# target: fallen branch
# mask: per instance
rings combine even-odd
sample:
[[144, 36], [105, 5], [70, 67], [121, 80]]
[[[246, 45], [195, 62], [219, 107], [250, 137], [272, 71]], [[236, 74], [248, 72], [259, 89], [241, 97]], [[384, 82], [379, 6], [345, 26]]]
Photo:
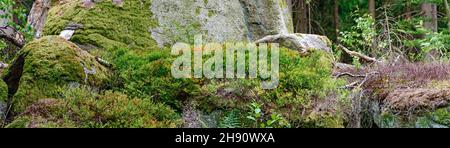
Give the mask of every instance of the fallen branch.
[[25, 41], [24, 37], [21, 33], [17, 31], [13, 28], [9, 26], [4, 26], [0, 27], [0, 38], [2, 38], [21, 48], [25, 45]]
[[334, 76], [336, 78], [342, 77], [343, 76], [347, 76], [345, 75], [352, 77], [366, 77], [366, 75], [357, 75], [346, 72], [345, 73], [341, 73]]
[[381, 63], [379, 62], [382, 62], [376, 59], [377, 58], [370, 57], [361, 53], [349, 50], [349, 49], [341, 45], [338, 45], [338, 47], [348, 54], [354, 57], [357, 57], [369, 62]]

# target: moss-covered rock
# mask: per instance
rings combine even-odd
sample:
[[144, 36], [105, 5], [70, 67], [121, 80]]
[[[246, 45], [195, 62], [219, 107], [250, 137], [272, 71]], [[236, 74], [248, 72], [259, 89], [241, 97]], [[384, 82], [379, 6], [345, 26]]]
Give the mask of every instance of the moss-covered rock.
[[58, 91], [62, 97], [58, 99], [46, 99], [40, 100], [30, 106], [20, 115], [16, 117], [14, 121], [6, 126], [8, 128], [69, 128], [73, 127], [84, 128], [133, 128], [176, 127], [180, 123], [179, 116], [173, 110], [162, 104], [154, 103], [152, 101], [143, 99], [134, 99], [130, 98], [126, 95], [109, 91], [102, 93], [93, 92], [89, 87], [80, 86], [82, 87], [61, 87]]
[[77, 24], [84, 27], [77, 29], [71, 41], [82, 45], [87, 48], [93, 48], [97, 47], [105, 49], [130, 48], [131, 49], [154, 49], [156, 45], [163, 46], [170, 46], [177, 42], [183, 42], [192, 43], [194, 35], [203, 35], [205, 41], [214, 42], [237, 41], [250, 41], [259, 39], [266, 35], [282, 33], [292, 33], [293, 27], [286, 3], [282, 0], [258, 1], [218, 1], [192, 0], [188, 1], [170, 0], [154, 0], [124, 1], [124, 4], [120, 6], [114, 4], [109, 1], [103, 1], [95, 2], [95, 6], [89, 7], [83, 6], [82, 0], [61, 0], [57, 3], [54, 3], [50, 10], [43, 34], [50, 35], [58, 35], [68, 26], [72, 24]]
[[13, 95], [13, 107], [15, 113], [22, 111], [28, 106], [40, 99], [51, 98], [56, 97], [55, 90], [58, 86], [66, 85], [71, 83], [76, 84], [84, 84], [99, 88], [104, 86], [109, 82], [110, 72], [107, 68], [97, 62], [96, 58], [85, 51], [78, 48], [78, 46], [58, 36], [47, 36], [28, 44], [22, 49], [13, 63], [7, 70], [3, 78], [8, 85], [9, 89], [9, 93]]
[[152, 40], [149, 29], [157, 26], [157, 22], [152, 19], [153, 13], [147, 9], [150, 9], [151, 0], [133, 1], [125, 1], [125, 3], [122, 7], [115, 5], [110, 1], [96, 2], [95, 6], [91, 8], [83, 7], [82, 0], [63, 0], [58, 3], [54, 4], [50, 10], [44, 31], [45, 35], [58, 35], [70, 24], [78, 24], [83, 26], [82, 28], [76, 31], [71, 41], [87, 46], [95, 46], [107, 49], [115, 49], [119, 47], [125, 47], [135, 49], [152, 49], [156, 44], [154, 40]]

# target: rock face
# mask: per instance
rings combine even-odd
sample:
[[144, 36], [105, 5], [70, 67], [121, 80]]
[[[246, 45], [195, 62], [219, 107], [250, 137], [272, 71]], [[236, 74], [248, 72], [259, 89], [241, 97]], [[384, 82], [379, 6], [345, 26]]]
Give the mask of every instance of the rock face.
[[178, 39], [173, 37], [182, 37], [190, 34], [179, 34], [183, 33], [204, 34], [206, 39], [210, 41], [222, 42], [229, 41], [253, 41], [267, 35], [292, 32], [292, 21], [286, 5], [283, 0], [231, 0], [227, 1], [211, 0], [180, 1], [178, 0], [153, 0], [151, 10], [154, 14], [154, 18], [158, 21], [159, 27], [151, 29], [152, 37], [157, 40], [159, 45], [167, 43], [172, 43]]
[[[59, 86], [83, 84], [95, 87], [102, 87], [108, 80], [110, 74], [109, 70], [97, 62], [94, 56], [85, 51], [80, 49], [74, 44], [58, 36], [47, 36], [28, 44], [22, 49], [13, 63], [6, 71], [3, 80], [7, 83], [9, 94], [14, 94], [12, 101], [14, 108], [14, 112], [19, 112], [21, 111], [31, 104], [40, 99], [51, 98], [55, 96], [54, 92]], [[95, 73], [86, 73], [86, 69], [90, 71], [95, 70]]]
[[[191, 0], [187, 1], [171, 0], [156, 0], [124, 1], [120, 6], [110, 1], [93, 2], [96, 4], [90, 4], [89, 8], [83, 7], [81, 0], [61, 0], [58, 5], [52, 7], [50, 11], [45, 31], [45, 35], [59, 35], [61, 31], [71, 23], [76, 23], [86, 26], [81, 30], [77, 30], [71, 40], [76, 43], [85, 45], [90, 44], [102, 48], [115, 48], [119, 47], [140, 48], [146, 48], [153, 47], [149, 44], [160, 46], [170, 46], [177, 42], [181, 42], [192, 43], [194, 35], [203, 35], [203, 40], [211, 42], [244, 41], [254, 41], [268, 35], [284, 33], [292, 33], [293, 27], [291, 17], [287, 6], [284, 0], [230, 0], [226, 1], [212, 0]], [[109, 42], [109, 47], [105, 47], [104, 43]]]

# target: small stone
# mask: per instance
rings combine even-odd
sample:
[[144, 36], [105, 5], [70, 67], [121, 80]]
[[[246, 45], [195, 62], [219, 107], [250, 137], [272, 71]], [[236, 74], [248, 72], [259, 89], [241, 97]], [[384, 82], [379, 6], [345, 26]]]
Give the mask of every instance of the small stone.
[[75, 31], [76, 30], [64, 30], [60, 33], [59, 37], [60, 36], [67, 40], [70, 40], [73, 35]]

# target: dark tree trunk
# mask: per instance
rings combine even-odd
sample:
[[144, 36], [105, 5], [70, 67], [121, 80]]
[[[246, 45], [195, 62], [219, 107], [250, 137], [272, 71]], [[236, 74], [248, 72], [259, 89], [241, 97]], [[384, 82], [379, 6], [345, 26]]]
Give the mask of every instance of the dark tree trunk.
[[449, 33], [450, 31], [450, 8], [448, 2], [448, 0], [444, 0], [444, 4], [447, 16], [448, 22], [447, 23]]
[[376, 18], [376, 5], [375, 0], [369, 0], [369, 11], [370, 15], [374, 18]]
[[339, 32], [340, 24], [339, 8], [339, 2], [338, 0], [334, 0], [334, 18], [333, 16], [334, 22], [334, 27], [336, 38], [336, 43], [340, 44], [338, 43], [340, 43], [339, 38], [340, 30]]
[[296, 23], [295, 28], [296, 32], [301, 33], [308, 33], [309, 28], [308, 27], [308, 6], [305, 0], [297, 0], [297, 2], [293, 10], [295, 15], [295, 21]]

